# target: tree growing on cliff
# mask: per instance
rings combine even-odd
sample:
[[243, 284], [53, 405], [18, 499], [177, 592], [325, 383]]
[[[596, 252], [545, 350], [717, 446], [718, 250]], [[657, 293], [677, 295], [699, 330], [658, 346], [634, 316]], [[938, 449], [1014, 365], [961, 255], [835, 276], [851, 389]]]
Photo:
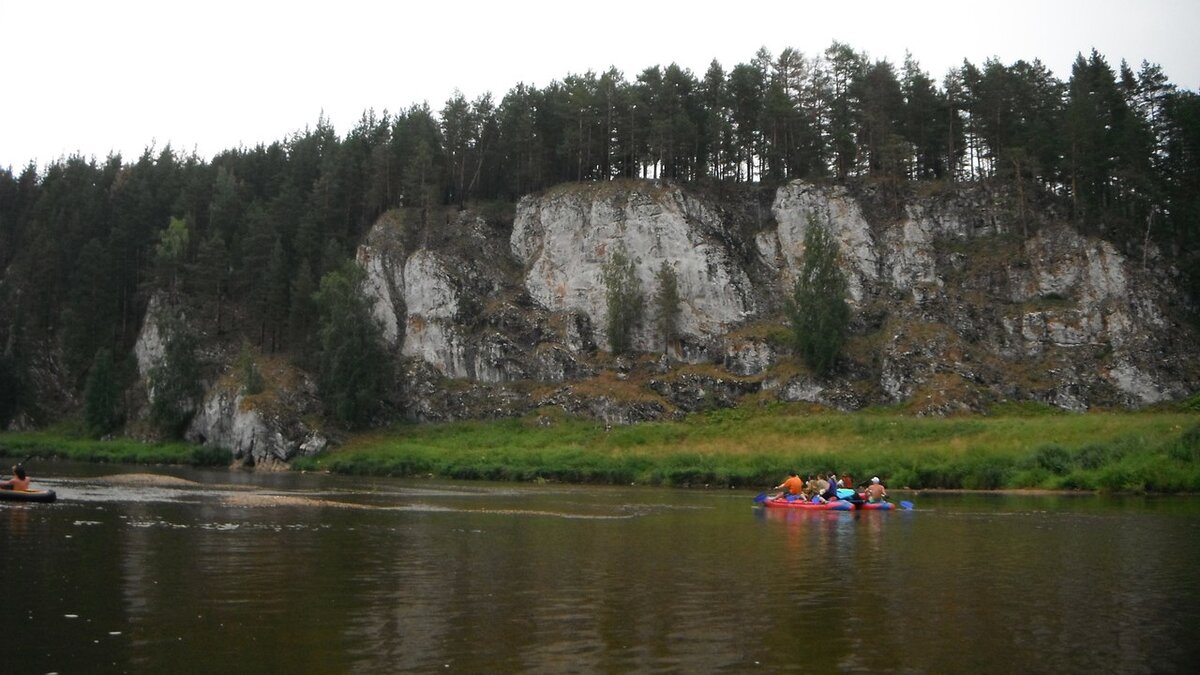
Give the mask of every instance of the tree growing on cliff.
[[663, 352], [667, 353], [671, 344], [678, 336], [678, 330], [681, 311], [681, 302], [678, 289], [678, 281], [675, 270], [664, 260], [656, 274], [658, 289], [654, 299], [658, 330], [663, 342]]
[[117, 426], [120, 393], [114, 372], [112, 352], [106, 348], [100, 348], [96, 354], [84, 388], [85, 414], [85, 421], [89, 433], [97, 437], [101, 437], [110, 432]]
[[196, 356], [198, 341], [195, 335], [180, 321], [172, 321], [160, 327], [161, 334], [167, 335], [163, 358], [149, 373], [149, 387], [151, 395], [151, 422], [161, 433], [171, 438], [180, 438], [196, 410], [196, 400], [200, 394], [200, 364]]
[[849, 307], [846, 301], [847, 287], [846, 279], [838, 264], [838, 244], [827, 227], [810, 216], [806, 234], [800, 273], [795, 283], [792, 296], [787, 308], [795, 348], [809, 367], [819, 375], [826, 375], [831, 371], [846, 340], [850, 315]]
[[625, 354], [631, 351], [634, 332], [641, 323], [644, 312], [645, 298], [634, 262], [622, 249], [617, 249], [603, 268], [603, 280], [606, 288], [608, 341], [613, 354]]
[[365, 275], [360, 267], [349, 262], [338, 269], [323, 275], [315, 298], [319, 311], [320, 354], [319, 359], [319, 390], [328, 413], [338, 422], [349, 428], [365, 427], [379, 407], [392, 371], [389, 357], [383, 346], [382, 331], [372, 315], [370, 306], [362, 292]]

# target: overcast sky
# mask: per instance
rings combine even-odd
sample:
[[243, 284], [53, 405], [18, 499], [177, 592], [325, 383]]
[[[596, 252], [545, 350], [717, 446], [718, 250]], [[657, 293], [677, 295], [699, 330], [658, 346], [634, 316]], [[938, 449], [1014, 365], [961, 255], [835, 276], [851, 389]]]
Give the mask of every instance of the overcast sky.
[[437, 111], [457, 87], [469, 100], [491, 91], [496, 104], [518, 81], [541, 87], [568, 74], [619, 68], [630, 82], [645, 67], [675, 62], [701, 76], [715, 57], [726, 69], [750, 60], [761, 46], [776, 54], [788, 46], [812, 56], [838, 40], [871, 57], [902, 64], [906, 50], [937, 80], [965, 58], [978, 65], [991, 56], [1005, 63], [1038, 58], [1064, 81], [1076, 54], [1098, 49], [1115, 69], [1124, 58], [1137, 70], [1143, 60], [1160, 64], [1174, 85], [1200, 90], [1200, 0], [1002, 0], [983, 3], [966, 0], [723, 2], [664, 2], [616, 0], [589, 2], [452, 1], [424, 2], [210, 0], [205, 2], [165, 0], [0, 0], [0, 49], [5, 54], [0, 100], [0, 165], [18, 171], [32, 160], [42, 166], [73, 153], [102, 160], [114, 151], [131, 163], [151, 144], [208, 158], [220, 150], [280, 140], [315, 123], [323, 112], [343, 137], [366, 109], [395, 111], [426, 100]]

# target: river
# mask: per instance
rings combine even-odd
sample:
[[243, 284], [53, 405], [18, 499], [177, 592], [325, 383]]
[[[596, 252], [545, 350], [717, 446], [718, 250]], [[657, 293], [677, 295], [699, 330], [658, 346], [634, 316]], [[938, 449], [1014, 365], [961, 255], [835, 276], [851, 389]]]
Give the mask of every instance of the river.
[[873, 672], [1190, 672], [1200, 661], [1200, 501], [1192, 497], [1130, 497], [909, 493], [914, 511], [786, 513], [756, 509], [748, 491], [475, 483], [157, 468], [153, 469], [35, 462], [35, 484], [59, 492], [56, 504], [0, 504], [0, 577], [8, 597], [0, 617], [5, 673], [294, 672], [314, 673]]

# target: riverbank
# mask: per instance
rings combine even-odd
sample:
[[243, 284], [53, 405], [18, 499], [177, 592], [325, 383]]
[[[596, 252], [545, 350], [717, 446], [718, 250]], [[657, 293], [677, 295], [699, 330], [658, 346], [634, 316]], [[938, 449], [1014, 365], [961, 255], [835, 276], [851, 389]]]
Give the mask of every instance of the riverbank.
[[[849, 473], [861, 482], [877, 474], [893, 488], [990, 490], [1003, 489], [1079, 490], [1171, 493], [1200, 492], [1200, 414], [1190, 411], [1063, 413], [1037, 409], [1015, 409], [991, 415], [922, 419], [884, 410], [847, 414], [816, 411], [800, 406], [774, 406], [762, 409], [732, 409], [691, 416], [681, 421], [606, 428], [598, 422], [555, 416], [445, 424], [407, 425], [351, 436], [333, 451], [293, 461], [292, 469], [378, 476], [432, 476], [459, 479], [760, 488], [778, 483], [788, 470]], [[0, 434], [0, 453], [19, 459], [27, 455], [94, 461], [220, 465], [228, 462], [228, 452], [185, 445], [147, 445], [130, 441], [90, 441], [45, 434]]]

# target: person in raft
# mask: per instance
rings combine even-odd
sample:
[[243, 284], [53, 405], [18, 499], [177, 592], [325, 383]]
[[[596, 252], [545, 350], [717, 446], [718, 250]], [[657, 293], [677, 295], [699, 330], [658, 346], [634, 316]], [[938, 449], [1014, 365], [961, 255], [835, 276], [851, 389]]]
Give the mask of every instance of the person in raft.
[[878, 503], [884, 501], [887, 495], [885, 486], [880, 483], [880, 479], [874, 476], [871, 480], [871, 484], [867, 487], [866, 491], [869, 503]]
[[823, 503], [828, 500], [825, 496], [829, 489], [828, 480], [819, 473], [809, 480], [810, 500], [816, 503]]
[[838, 499], [837, 491], [838, 487], [838, 479], [835, 472], [830, 471], [826, 481], [828, 485], [826, 492], [822, 495], [826, 500], [831, 501]]
[[795, 471], [790, 471], [787, 479], [773, 489], [782, 491], [775, 495], [776, 499], [783, 497], [785, 493], [792, 495], [799, 495], [804, 487], [803, 482]]
[[28, 491], [30, 482], [23, 467], [19, 464], [12, 467], [13, 478], [6, 481], [0, 481], [0, 489]]

